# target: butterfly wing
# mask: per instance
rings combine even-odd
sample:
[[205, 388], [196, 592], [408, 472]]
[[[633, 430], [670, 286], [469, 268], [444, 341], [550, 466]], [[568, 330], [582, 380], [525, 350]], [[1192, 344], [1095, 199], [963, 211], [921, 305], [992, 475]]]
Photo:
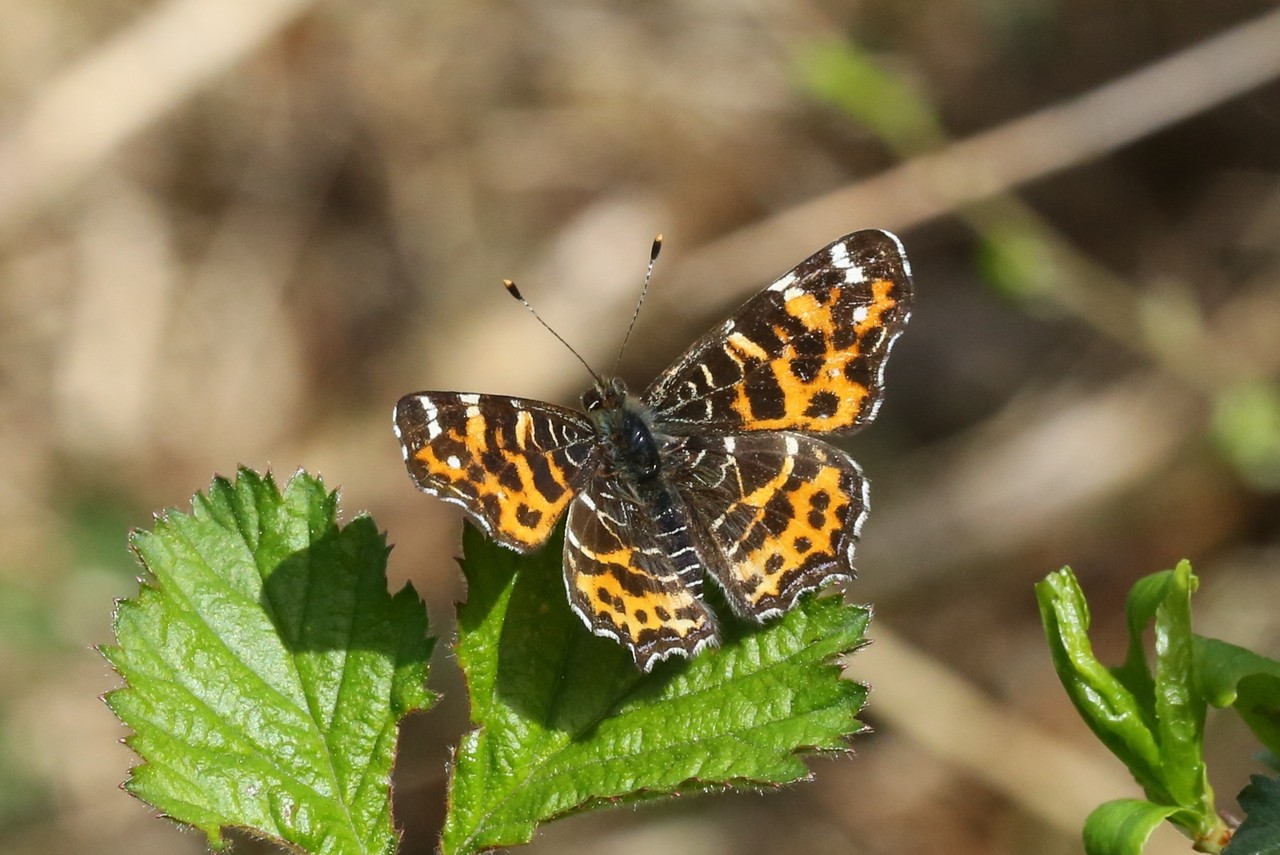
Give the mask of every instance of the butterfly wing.
[[546, 541], [572, 497], [595, 467], [595, 432], [589, 420], [574, 411], [540, 402], [506, 397], [445, 392], [421, 392], [404, 396], [394, 408], [394, 427], [410, 474], [420, 490], [461, 506], [493, 539], [523, 553], [537, 548]]
[[643, 397], [663, 427], [678, 433], [788, 430], [814, 433], [855, 430], [874, 418], [882, 396], [884, 367], [891, 348], [909, 318], [912, 296], [910, 269], [901, 244], [890, 232], [866, 229], [846, 236], [811, 256], [749, 301], [724, 324], [707, 334], [650, 386]]
[[763, 621], [789, 610], [801, 595], [837, 580], [853, 579], [853, 553], [868, 506], [866, 483], [855, 461], [844, 452], [820, 440], [800, 434], [779, 432], [720, 437], [699, 435], [683, 438], [682, 458], [688, 468], [681, 486], [710, 576], [719, 582], [732, 609], [741, 616]]
[[653, 520], [637, 506], [621, 499], [608, 478], [599, 477], [589, 482], [569, 507], [565, 541], [564, 568], [566, 587], [572, 608], [596, 635], [612, 638], [629, 649], [641, 670], [648, 671], [659, 661], [673, 655], [691, 657], [718, 640], [716, 622], [698, 596], [699, 577], [692, 585], [660, 545]]

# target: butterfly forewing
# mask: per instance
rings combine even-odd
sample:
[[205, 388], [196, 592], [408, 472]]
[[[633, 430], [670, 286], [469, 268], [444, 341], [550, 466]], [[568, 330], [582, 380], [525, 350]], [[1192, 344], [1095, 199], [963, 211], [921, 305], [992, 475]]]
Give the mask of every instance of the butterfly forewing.
[[883, 371], [890, 349], [909, 318], [912, 295], [909, 267], [899, 241], [887, 232], [866, 229], [837, 240], [803, 262], [752, 299], [722, 325], [705, 336], [655, 382], [643, 397], [663, 427], [682, 433], [788, 430], [819, 433], [855, 430], [874, 418], [883, 393]]
[[395, 407], [394, 423], [409, 471], [420, 490], [461, 505], [493, 538], [519, 551], [530, 551], [546, 542], [563, 512], [592, 469], [597, 450], [591, 421], [574, 411], [531, 400], [447, 392], [423, 392], [404, 396]]
[[685, 458], [698, 461], [686, 480], [685, 498], [701, 540], [708, 569], [721, 586], [736, 614], [762, 621], [789, 610], [800, 595], [834, 581], [852, 579], [854, 547], [867, 509], [866, 483], [856, 463], [847, 454], [820, 440], [794, 433], [757, 433], [726, 437], [688, 437], [684, 447]]

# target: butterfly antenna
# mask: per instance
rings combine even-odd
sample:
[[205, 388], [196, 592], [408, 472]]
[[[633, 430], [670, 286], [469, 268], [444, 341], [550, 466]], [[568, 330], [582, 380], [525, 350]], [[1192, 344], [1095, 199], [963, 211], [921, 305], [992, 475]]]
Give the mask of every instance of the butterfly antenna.
[[602, 378], [597, 374], [580, 354], [557, 332], [541, 318], [533, 307], [522, 295], [513, 281], [505, 278], [503, 284], [509, 294], [523, 305], [545, 329], [546, 329], [572, 353], [591, 375], [597, 384], [604, 386]]
[[636, 305], [633, 315], [622, 344], [620, 348], [611, 373], [616, 374], [621, 358], [636, 322], [646, 295], [656, 261], [662, 248], [663, 238], [662, 234], [658, 234], [653, 241], [647, 270], [639, 299]]

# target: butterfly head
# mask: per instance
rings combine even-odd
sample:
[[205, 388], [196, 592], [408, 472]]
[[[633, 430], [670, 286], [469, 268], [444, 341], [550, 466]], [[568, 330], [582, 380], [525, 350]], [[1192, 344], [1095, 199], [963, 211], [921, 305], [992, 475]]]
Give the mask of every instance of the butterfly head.
[[582, 404], [587, 413], [595, 418], [596, 414], [604, 411], [621, 409], [628, 396], [627, 386], [620, 378], [614, 377], [606, 380], [602, 379], [584, 393], [581, 398]]
[[654, 435], [649, 412], [639, 400], [629, 394], [623, 381], [615, 377], [601, 382], [583, 394], [582, 402], [602, 441], [612, 469], [626, 473], [629, 483], [643, 483], [657, 475], [661, 467], [659, 442]]

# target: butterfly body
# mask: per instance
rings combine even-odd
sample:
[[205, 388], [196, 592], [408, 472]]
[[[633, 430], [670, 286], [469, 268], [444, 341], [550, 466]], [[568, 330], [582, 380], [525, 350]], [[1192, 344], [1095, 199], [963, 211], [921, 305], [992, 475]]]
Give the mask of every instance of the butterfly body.
[[638, 490], [651, 485], [660, 478], [663, 463], [660, 448], [661, 438], [655, 434], [652, 413], [636, 398], [629, 393], [621, 380], [615, 378], [597, 385], [582, 395], [582, 403], [597, 432], [602, 450], [602, 465], [614, 472], [626, 484], [634, 485]]
[[896, 237], [870, 229], [843, 237], [782, 276], [701, 340], [638, 396], [617, 379], [602, 380], [582, 396], [584, 413], [530, 400], [448, 392], [416, 392], [397, 403], [394, 422], [410, 473], [420, 489], [461, 506], [497, 541], [522, 552], [544, 544], [561, 516], [567, 514], [564, 571], [568, 602], [592, 631], [625, 644], [644, 671], [671, 655], [692, 656], [718, 641], [717, 619], [701, 598], [704, 577], [717, 583], [735, 614], [760, 622], [789, 610], [802, 594], [853, 576], [852, 555], [867, 508], [866, 482], [852, 458], [814, 435], [856, 430], [874, 418], [882, 396], [884, 360], [909, 316], [912, 293], [908, 264]]

